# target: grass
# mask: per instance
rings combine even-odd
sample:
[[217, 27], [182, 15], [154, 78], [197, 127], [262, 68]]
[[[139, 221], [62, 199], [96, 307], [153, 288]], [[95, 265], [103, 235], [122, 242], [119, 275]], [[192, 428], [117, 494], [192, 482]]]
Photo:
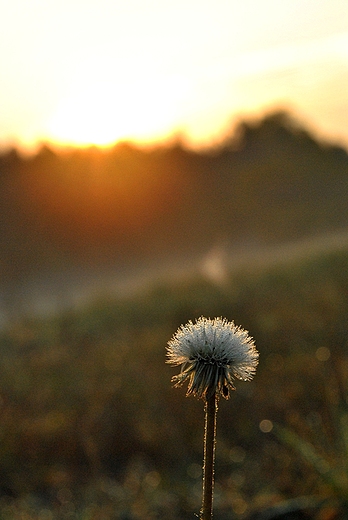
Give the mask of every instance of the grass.
[[[348, 304], [348, 252], [341, 250], [310, 255], [306, 258], [247, 268], [229, 274], [223, 284], [215, 284], [199, 276], [173, 283], [159, 281], [149, 288], [123, 300], [101, 299], [79, 310], [70, 310], [48, 319], [25, 318], [1, 332], [0, 343], [0, 518], [46, 519], [65, 518], [88, 519], [153, 519], [184, 520], [199, 511], [201, 494], [202, 405], [193, 399], [183, 399], [184, 391], [173, 391], [170, 382], [172, 371], [165, 363], [165, 345], [179, 325], [200, 316], [224, 316], [248, 329], [255, 339], [260, 355], [260, 363], [255, 380], [247, 385], [240, 384], [229, 402], [220, 404], [216, 459], [215, 520], [247, 517], [252, 511], [301, 495], [335, 499], [342, 504], [345, 498], [304, 454], [308, 446], [327, 459], [333, 469], [338, 472], [336, 461], [346, 460], [346, 435], [342, 433], [347, 390], [348, 359], [346, 351]], [[258, 425], [265, 419], [290, 431], [286, 443], [272, 431], [264, 434]]]

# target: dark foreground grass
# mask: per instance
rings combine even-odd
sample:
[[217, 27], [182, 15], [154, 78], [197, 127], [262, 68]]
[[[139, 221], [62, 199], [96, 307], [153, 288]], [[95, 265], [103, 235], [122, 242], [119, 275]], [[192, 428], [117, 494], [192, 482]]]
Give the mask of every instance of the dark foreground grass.
[[[232, 272], [223, 283], [216, 285], [198, 276], [175, 283], [155, 282], [151, 288], [127, 299], [101, 299], [83, 309], [67, 311], [49, 319], [23, 319], [1, 333], [0, 344], [0, 519], [51, 519], [191, 519], [199, 512], [201, 496], [202, 405], [193, 399], [184, 399], [180, 392], [171, 390], [172, 371], [165, 363], [165, 345], [179, 325], [200, 316], [223, 316], [247, 328], [255, 339], [260, 355], [260, 365], [254, 381], [247, 385], [241, 384], [229, 401], [220, 404], [216, 457], [215, 520], [249, 517], [252, 512], [287, 499], [305, 495], [325, 500], [333, 498], [344, 504], [348, 471], [348, 426], [347, 413], [348, 253], [340, 251], [310, 256], [306, 259]], [[321, 471], [306, 454], [309, 445], [323, 465]], [[328, 476], [332, 474], [343, 483], [339, 490]]]

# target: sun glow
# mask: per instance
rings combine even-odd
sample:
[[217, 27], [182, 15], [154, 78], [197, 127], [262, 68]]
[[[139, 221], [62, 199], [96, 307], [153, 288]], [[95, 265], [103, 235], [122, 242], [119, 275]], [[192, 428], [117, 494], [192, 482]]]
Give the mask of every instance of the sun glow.
[[131, 72], [129, 67], [120, 67], [117, 73], [105, 74], [105, 64], [99, 63], [93, 67], [90, 62], [75, 77], [48, 124], [47, 137], [58, 144], [83, 146], [92, 144], [102, 146], [107, 146], [121, 140], [139, 141], [145, 143], [166, 139], [176, 131], [175, 124], [188, 88], [187, 81], [182, 78], [173, 76], [164, 76], [139, 69]]

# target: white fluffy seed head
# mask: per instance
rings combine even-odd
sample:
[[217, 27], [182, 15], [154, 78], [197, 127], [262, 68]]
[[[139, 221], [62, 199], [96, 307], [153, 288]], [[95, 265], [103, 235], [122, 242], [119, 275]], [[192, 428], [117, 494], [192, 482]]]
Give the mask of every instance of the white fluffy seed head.
[[201, 317], [194, 324], [191, 320], [185, 325], [181, 326], [168, 343], [167, 348], [167, 363], [174, 365], [181, 365], [181, 373], [171, 379], [177, 386], [181, 386], [187, 379], [189, 383], [187, 395], [192, 394], [205, 399], [215, 392], [219, 396], [228, 398], [230, 390], [234, 389], [233, 379], [248, 381], [253, 378], [258, 364], [259, 355], [252, 338], [247, 331], [222, 318], [209, 319]]

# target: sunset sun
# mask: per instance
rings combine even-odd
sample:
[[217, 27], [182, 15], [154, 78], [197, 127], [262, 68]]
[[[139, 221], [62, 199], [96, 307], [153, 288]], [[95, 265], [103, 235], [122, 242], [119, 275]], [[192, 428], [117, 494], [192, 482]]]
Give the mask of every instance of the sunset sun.
[[157, 141], [164, 139], [172, 133], [176, 118], [185, 93], [185, 82], [177, 77], [164, 77], [154, 74], [149, 76], [141, 70], [133, 71], [125, 71], [123, 67], [117, 72], [106, 75], [100, 72], [100, 67], [88, 65], [75, 78], [56, 108], [48, 125], [48, 132], [49, 138], [59, 144], [84, 146], [93, 144], [101, 146], [110, 145], [120, 140], [132, 140], [144, 142]]

